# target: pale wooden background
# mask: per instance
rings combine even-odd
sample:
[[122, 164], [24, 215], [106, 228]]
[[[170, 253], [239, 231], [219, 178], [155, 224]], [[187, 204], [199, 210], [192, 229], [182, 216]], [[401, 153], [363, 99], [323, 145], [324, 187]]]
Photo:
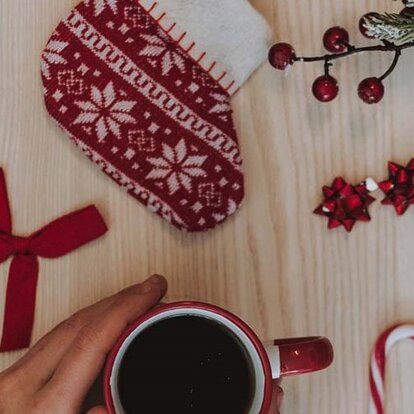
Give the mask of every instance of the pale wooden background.
[[[311, 214], [320, 199], [320, 187], [340, 174], [355, 182], [370, 175], [380, 179], [386, 177], [386, 162], [391, 159], [404, 164], [414, 155], [413, 125], [414, 53], [408, 50], [394, 75], [386, 84], [386, 97], [380, 105], [369, 107], [358, 100], [355, 87], [363, 77], [381, 74], [391, 56], [359, 56], [340, 63], [334, 71], [341, 83], [341, 97], [330, 105], [320, 105], [310, 96], [311, 81], [322, 72], [320, 65], [297, 66], [287, 79], [264, 65], [234, 101], [247, 178], [247, 199], [241, 211], [226, 224], [208, 234], [190, 235], [180, 233], [136, 203], [88, 161], [69, 141], [47, 115], [42, 102], [42, 90], [38, 67], [41, 50], [58, 21], [76, 4], [76, 0], [0, 0], [0, 164], [6, 169], [13, 212], [15, 233], [27, 234], [60, 215], [92, 202], [97, 204], [109, 224], [110, 232], [105, 238], [61, 259], [50, 261], [42, 260], [35, 331], [36, 340], [74, 311], [155, 272], [167, 275], [171, 286], [168, 300], [193, 298], [225, 306], [245, 319], [265, 338], [320, 334], [330, 336], [336, 348], [336, 363], [328, 372], [286, 380], [284, 413], [315, 414], [358, 414], [366, 412], [368, 391], [368, 365], [370, 349], [378, 333], [390, 324], [401, 321], [414, 321], [414, 208], [398, 220], [391, 208], [372, 207], [372, 223], [358, 225], [349, 236], [342, 230], [327, 232], [325, 220]], [[271, 23], [278, 39], [292, 42], [299, 52], [321, 53], [321, 36], [326, 28], [336, 24], [349, 28], [353, 40], [364, 42], [356, 28], [359, 16], [370, 10], [395, 10], [401, 6], [388, 0], [254, 0], [255, 4]], [[391, 358], [388, 414], [413, 413], [414, 351], [412, 344], [401, 345]], [[5, 368], [22, 354], [0, 355], [0, 368]], [[0, 292], [4, 291], [9, 264], [0, 265]], [[5, 301], [1, 295], [0, 310]]]

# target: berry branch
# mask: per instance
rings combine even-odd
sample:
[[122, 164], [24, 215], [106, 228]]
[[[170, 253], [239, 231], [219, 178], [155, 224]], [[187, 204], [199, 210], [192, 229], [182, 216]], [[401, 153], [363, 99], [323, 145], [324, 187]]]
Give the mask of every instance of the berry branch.
[[380, 77], [378, 78], [381, 82], [387, 78], [389, 76], [390, 76], [396, 67], [398, 63], [401, 56], [401, 49], [397, 49], [395, 52], [395, 55], [392, 63], [388, 70]]
[[365, 102], [370, 104], [380, 102], [384, 95], [384, 88], [383, 81], [390, 76], [398, 64], [403, 50], [414, 47], [414, 0], [402, 0], [406, 7], [398, 14], [387, 14], [381, 15], [374, 12], [368, 13], [361, 17], [359, 24], [359, 30], [367, 39], [379, 39], [383, 43], [378, 45], [359, 47], [350, 44], [349, 35], [344, 28], [337, 26], [331, 28], [326, 31], [323, 38], [325, 49], [330, 53], [320, 56], [297, 56], [295, 51], [291, 45], [286, 43], [276, 43], [269, 52], [269, 62], [277, 69], [283, 70], [297, 62], [324, 62], [324, 75], [317, 78], [314, 83], [312, 88], [314, 96], [321, 102], [330, 102], [339, 94], [339, 88], [337, 80], [330, 75], [330, 70], [335, 61], [357, 54], [365, 52], [394, 52], [394, 58], [390, 66], [382, 76], [364, 79], [359, 85], [358, 90], [359, 97]]
[[397, 65], [402, 53], [402, 50], [409, 48], [414, 47], [414, 40], [403, 44], [397, 45], [387, 41], [384, 45], [380, 45], [364, 47], [355, 47], [351, 45], [347, 45], [347, 50], [348, 51], [336, 54], [327, 54], [322, 56], [310, 57], [300, 57], [294, 56], [293, 62], [312, 62], [325, 61], [325, 75], [329, 75], [329, 68], [332, 67], [332, 61], [347, 57], [359, 53], [376, 51], [387, 52], [394, 52], [394, 59], [389, 69], [381, 76], [378, 79], [382, 81], [392, 74]]
[[397, 45], [393, 43], [388, 43], [388, 41], [386, 45], [380, 45], [364, 47], [355, 47], [350, 45], [346, 45], [348, 50], [345, 52], [334, 54], [327, 54], [322, 56], [308, 57], [300, 57], [294, 56], [293, 59], [294, 62], [298, 61], [305, 62], [312, 62], [325, 61], [329, 62], [359, 53], [365, 52], [376, 51], [390, 52], [391, 51], [397, 51], [401, 52], [403, 50], [414, 46], [414, 40], [401, 45]]

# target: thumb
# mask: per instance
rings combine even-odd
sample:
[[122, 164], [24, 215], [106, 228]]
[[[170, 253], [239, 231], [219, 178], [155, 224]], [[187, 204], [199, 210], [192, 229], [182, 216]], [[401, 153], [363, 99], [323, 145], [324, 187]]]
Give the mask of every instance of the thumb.
[[105, 408], [102, 406], [97, 406], [88, 411], [87, 414], [109, 414], [109, 413], [106, 408]]
[[284, 394], [282, 389], [280, 386], [278, 381], [275, 381], [273, 385], [273, 396], [271, 406], [269, 412], [269, 414], [280, 414], [280, 409], [282, 402]]

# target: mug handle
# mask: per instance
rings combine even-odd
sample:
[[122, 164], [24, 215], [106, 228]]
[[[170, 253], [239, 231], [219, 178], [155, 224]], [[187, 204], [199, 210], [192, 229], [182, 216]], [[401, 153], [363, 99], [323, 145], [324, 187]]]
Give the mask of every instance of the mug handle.
[[321, 337], [311, 337], [307, 338], [300, 338], [276, 340], [265, 344], [265, 348], [268, 355], [272, 371], [272, 376], [274, 380], [282, 377], [307, 373], [319, 371], [327, 368], [332, 364], [334, 357], [334, 351], [331, 343], [327, 338]]

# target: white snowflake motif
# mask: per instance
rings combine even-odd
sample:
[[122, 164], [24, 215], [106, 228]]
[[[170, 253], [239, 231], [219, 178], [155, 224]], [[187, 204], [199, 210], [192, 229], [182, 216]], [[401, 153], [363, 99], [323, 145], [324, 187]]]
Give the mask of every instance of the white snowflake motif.
[[140, 51], [139, 55], [151, 58], [153, 57], [157, 57], [161, 59], [162, 75], [168, 75], [173, 68], [176, 67], [183, 73], [185, 73], [185, 62], [182, 56], [177, 51], [177, 46], [171, 43], [169, 38], [165, 34], [158, 30], [158, 35], [140, 35], [148, 44]]
[[47, 80], [51, 80], [50, 65], [64, 64], [68, 61], [59, 54], [68, 46], [68, 43], [66, 42], [55, 40], [51, 40], [47, 45], [42, 54], [41, 61], [41, 71], [43, 75]]
[[218, 93], [213, 93], [209, 95], [216, 100], [216, 103], [209, 112], [212, 113], [222, 114], [223, 113], [227, 113], [231, 111], [231, 108], [228, 96]]
[[91, 87], [91, 96], [90, 101], [76, 101], [75, 103], [82, 111], [75, 120], [73, 124], [95, 124], [96, 131], [99, 142], [103, 142], [109, 133], [109, 131], [119, 139], [121, 139], [121, 124], [135, 124], [136, 120], [129, 114], [136, 104], [136, 101], [118, 100], [112, 82], [110, 82], [102, 92], [95, 86]]
[[118, 0], [87, 0], [87, 4], [88, 6], [92, 3], [93, 3], [95, 16], [99, 16], [107, 7], [115, 14], [117, 14], [118, 10]]
[[192, 178], [205, 177], [207, 176], [206, 172], [201, 168], [208, 156], [189, 155], [187, 149], [184, 139], [183, 139], [173, 148], [166, 144], [163, 144], [162, 157], [158, 158], [147, 158], [147, 161], [155, 168], [148, 174], [146, 178], [156, 180], [161, 179], [166, 180], [170, 195], [172, 195], [182, 188], [191, 193], [193, 189], [193, 182]]

